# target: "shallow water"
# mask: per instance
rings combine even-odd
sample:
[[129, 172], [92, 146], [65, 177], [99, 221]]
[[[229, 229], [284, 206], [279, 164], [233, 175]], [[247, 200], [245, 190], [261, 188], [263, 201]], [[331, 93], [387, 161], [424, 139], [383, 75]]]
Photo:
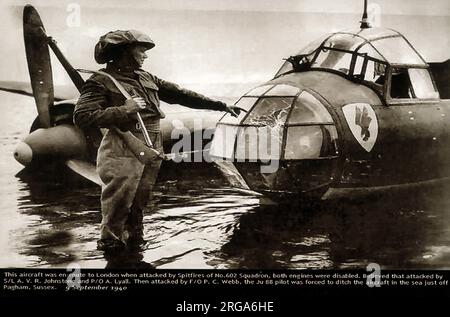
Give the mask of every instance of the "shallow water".
[[287, 206], [271, 205], [260, 205], [257, 197], [238, 192], [229, 187], [213, 167], [197, 166], [178, 166], [173, 170], [162, 172], [155, 195], [144, 217], [144, 233], [148, 243], [143, 251], [130, 252], [111, 258], [96, 250], [100, 219], [99, 202], [100, 188], [93, 185], [76, 183], [66, 175], [60, 178], [59, 173], [15, 177], [22, 167], [12, 158], [12, 152], [17, 143], [26, 136], [35, 114], [33, 99], [0, 92], [2, 115], [0, 129], [0, 189], [0, 267], [64, 267], [73, 262], [90, 268], [122, 267], [191, 268], [231, 269], [238, 268], [273, 269], [365, 268], [368, 263], [375, 262], [387, 268], [450, 269], [450, 241], [448, 189], [442, 188], [431, 193], [416, 195], [409, 194], [375, 198], [349, 203], [326, 203], [311, 205], [304, 204]]

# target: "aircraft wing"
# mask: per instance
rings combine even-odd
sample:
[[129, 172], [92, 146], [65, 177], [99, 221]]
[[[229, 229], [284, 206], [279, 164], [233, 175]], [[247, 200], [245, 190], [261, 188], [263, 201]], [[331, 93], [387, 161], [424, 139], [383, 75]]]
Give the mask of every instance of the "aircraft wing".
[[[31, 85], [29, 82], [9, 81], [0, 81], [0, 90], [33, 97]], [[78, 99], [79, 93], [76, 88], [72, 85], [59, 85], [54, 87], [55, 93], [55, 101]], [[205, 110], [199, 109], [188, 108], [180, 105], [174, 104], [170, 105], [163, 102], [161, 102], [162, 109], [166, 114], [170, 113], [195, 112], [205, 112]]]
[[[0, 90], [33, 97], [31, 85], [29, 82], [7, 81], [0, 81]], [[70, 99], [77, 99], [79, 95], [75, 87], [72, 87], [72, 85], [67, 85], [63, 86], [55, 86], [55, 100], [58, 101]]]
[[31, 86], [29, 83], [12, 81], [0, 81], [0, 90], [1, 90], [13, 93], [20, 94], [33, 97]]

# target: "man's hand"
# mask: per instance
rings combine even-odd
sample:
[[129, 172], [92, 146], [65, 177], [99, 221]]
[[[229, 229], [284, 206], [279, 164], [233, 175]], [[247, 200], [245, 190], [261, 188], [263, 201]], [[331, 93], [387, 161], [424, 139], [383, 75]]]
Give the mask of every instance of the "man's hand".
[[123, 106], [128, 114], [133, 114], [138, 112], [143, 109], [145, 109], [146, 104], [143, 98], [139, 97], [133, 97], [132, 99], [128, 99], [126, 100], [124, 105]]
[[248, 112], [240, 107], [227, 105], [225, 111], [231, 114], [232, 116], [237, 117], [238, 117], [241, 111], [246, 112]]
[[169, 154], [160, 154], [159, 156], [162, 160], [167, 161], [169, 161], [173, 159], [174, 157], [175, 156], [171, 153]]

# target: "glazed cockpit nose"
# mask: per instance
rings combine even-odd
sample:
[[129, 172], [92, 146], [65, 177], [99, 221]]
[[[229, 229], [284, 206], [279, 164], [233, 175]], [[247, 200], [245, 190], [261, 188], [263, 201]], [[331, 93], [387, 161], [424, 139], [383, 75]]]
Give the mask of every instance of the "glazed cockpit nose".
[[[272, 84], [258, 87], [249, 92], [235, 104], [249, 112], [243, 112], [236, 118], [228, 114], [221, 119], [217, 126], [211, 150], [211, 155], [216, 158], [232, 161], [238, 170], [253, 190], [267, 190], [296, 191], [296, 187], [306, 185], [306, 179], [296, 169], [302, 165], [306, 165], [329, 158], [334, 158], [337, 154], [337, 132], [332, 118], [326, 107], [314, 96], [314, 92], [287, 84]], [[310, 169], [311, 175], [318, 174]]]

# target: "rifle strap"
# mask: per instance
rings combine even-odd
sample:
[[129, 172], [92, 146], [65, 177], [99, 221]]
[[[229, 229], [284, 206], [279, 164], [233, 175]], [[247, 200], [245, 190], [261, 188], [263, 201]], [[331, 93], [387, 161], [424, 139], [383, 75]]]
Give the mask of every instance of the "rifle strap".
[[[145, 126], [139, 113], [137, 113], [138, 120], [140, 124], [141, 128], [143, 134], [147, 144], [147, 148], [143, 148], [138, 144], [141, 143], [145, 147], [143, 143], [130, 132], [124, 132], [120, 131], [117, 127], [112, 127], [111, 129], [126, 142], [133, 153], [142, 163], [147, 164], [151, 161], [155, 159], [155, 157], [161, 157], [161, 154], [153, 148], [153, 145], [151, 141]], [[107, 73], [102, 71], [94, 71], [82, 69], [77, 69], [77, 71], [84, 73], [97, 74], [105, 76], [109, 78], [113, 83], [116, 87], [126, 99], [132, 99], [131, 95], [127, 92], [120, 82], [115, 79], [114, 77]]]
[[[78, 71], [84, 73], [97, 74], [108, 77], [113, 83], [120, 92], [125, 98], [126, 99], [131, 99], [132, 97], [125, 89], [122, 84], [118, 81], [111, 75], [105, 72], [101, 71], [95, 71], [80, 69], [78, 69]], [[141, 128], [141, 132], [143, 133], [145, 141], [149, 147], [153, 148], [153, 144], [148, 134], [148, 132], [145, 127], [145, 125], [139, 113], [136, 113], [137, 118], [139, 124]]]

